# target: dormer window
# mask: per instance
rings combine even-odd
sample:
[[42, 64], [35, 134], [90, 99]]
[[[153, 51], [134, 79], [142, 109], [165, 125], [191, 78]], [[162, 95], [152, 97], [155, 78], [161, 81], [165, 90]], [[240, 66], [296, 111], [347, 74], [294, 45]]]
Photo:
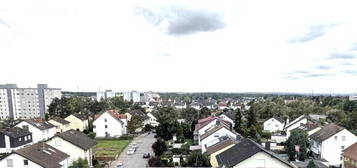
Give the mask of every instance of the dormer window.
[[18, 141], [21, 141], [22, 140], [21, 136], [19, 139], [18, 137]]
[[107, 118], [104, 118], [104, 122], [107, 122]]

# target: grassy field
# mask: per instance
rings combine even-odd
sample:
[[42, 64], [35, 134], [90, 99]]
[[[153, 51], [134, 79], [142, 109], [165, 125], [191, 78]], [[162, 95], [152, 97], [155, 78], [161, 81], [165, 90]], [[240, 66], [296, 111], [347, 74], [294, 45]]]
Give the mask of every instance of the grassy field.
[[98, 157], [115, 157], [116, 155], [121, 153], [130, 142], [132, 140], [108, 140], [102, 139], [100, 140], [95, 140], [97, 141], [97, 145], [95, 147], [95, 156]]

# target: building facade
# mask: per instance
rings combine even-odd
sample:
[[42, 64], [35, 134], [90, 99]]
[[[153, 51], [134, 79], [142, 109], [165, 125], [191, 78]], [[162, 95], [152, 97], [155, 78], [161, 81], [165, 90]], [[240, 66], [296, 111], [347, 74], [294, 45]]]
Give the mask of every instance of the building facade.
[[61, 89], [57, 88], [48, 88], [47, 84], [38, 84], [36, 88], [18, 88], [16, 84], [6, 84], [4, 85], [0, 85], [0, 119], [5, 119], [9, 118], [14, 119], [27, 119], [39, 117], [44, 118], [50, 104], [54, 98], [61, 98]]

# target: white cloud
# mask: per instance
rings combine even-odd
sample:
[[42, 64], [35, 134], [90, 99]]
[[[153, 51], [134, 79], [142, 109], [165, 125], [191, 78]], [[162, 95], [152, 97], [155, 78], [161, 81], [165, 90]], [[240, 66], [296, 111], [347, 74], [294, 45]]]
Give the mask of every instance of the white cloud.
[[[356, 74], [352, 67], [357, 64], [356, 59], [327, 59], [333, 57], [347, 55], [356, 56], [357, 28], [355, 1], [310, 1], [306, 0], [300, 1], [275, 0], [271, 1], [244, 0], [240, 1], [230, 0], [191, 0], [177, 1], [155, 0], [150, 1], [140, 0], [134, 1], [64, 0], [60, 1], [46, 0], [6, 0], [0, 2], [0, 62], [0, 83], [17, 83], [25, 86], [40, 83], [48, 83], [54, 87], [61, 87], [65, 90], [76, 90], [78, 85], [81, 90], [92, 91], [102, 88], [118, 90], [194, 91], [288, 91], [309, 92], [313, 89], [317, 92], [355, 92]], [[137, 9], [145, 9], [150, 15], [139, 15]], [[298, 43], [291, 43], [291, 39], [300, 39]], [[156, 24], [152, 24], [153, 18]], [[304, 71], [308, 74], [300, 73]]]

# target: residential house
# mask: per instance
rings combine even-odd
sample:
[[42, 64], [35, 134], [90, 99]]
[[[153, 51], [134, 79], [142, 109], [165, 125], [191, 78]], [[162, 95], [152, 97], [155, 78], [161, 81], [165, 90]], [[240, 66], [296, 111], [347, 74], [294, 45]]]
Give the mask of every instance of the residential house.
[[219, 167], [223, 167], [246, 168], [295, 168], [292, 164], [285, 160], [281, 158], [272, 152], [266, 149], [259, 144], [250, 139], [243, 139], [242, 141], [219, 154], [216, 157]]
[[55, 148], [64, 152], [70, 156], [68, 164], [72, 166], [72, 163], [80, 158], [89, 160], [88, 161], [88, 165], [92, 167], [92, 161], [94, 154], [93, 148], [96, 144], [96, 141], [93, 140], [83, 133], [78, 131], [72, 130], [68, 130], [68, 131], [61, 133], [57, 134], [46, 143], [48, 144]]
[[325, 126], [321, 129], [310, 136], [309, 137], [311, 141], [310, 144], [312, 144], [311, 146], [311, 150], [316, 158], [321, 159], [328, 161], [331, 166], [335, 166], [339, 167], [342, 163], [343, 159], [342, 155], [342, 151], [350, 146], [356, 142], [357, 142], [357, 137], [353, 134], [344, 128], [337, 125], [333, 123], [332, 123]]
[[198, 140], [199, 136], [200, 136], [207, 132], [208, 130], [213, 128], [217, 123], [218, 122], [224, 122], [230, 124], [229, 122], [218, 117], [211, 116], [198, 120], [198, 122], [195, 126], [194, 135], [194, 140]]
[[66, 120], [59, 117], [54, 117], [52, 118], [48, 121], [48, 122], [54, 125], [56, 129], [56, 132], [60, 132], [58, 133], [64, 132], [70, 129], [70, 122]]
[[286, 126], [285, 124], [284, 130], [286, 133], [287, 139], [290, 135], [292, 130], [302, 125], [302, 124], [306, 124], [308, 120], [308, 117], [304, 115], [302, 115], [300, 116], [291, 122], [290, 123], [288, 119], [287, 122]]
[[100, 138], [109, 137], [120, 137], [125, 134], [126, 134], [126, 123], [122, 120], [126, 120], [126, 115], [124, 114], [119, 114], [117, 111], [113, 110], [109, 110], [105, 112], [96, 117], [96, 118], [93, 122], [93, 132], [97, 133], [96, 134], [96, 137], [102, 137]]
[[154, 127], [158, 126], [159, 124], [159, 122], [158, 122], [156, 117], [151, 113], [147, 113], [146, 116], [147, 116], [145, 120], [144, 121], [144, 125], [148, 124]]
[[201, 147], [201, 149], [202, 153], [206, 152], [206, 149], [211, 146], [219, 142], [220, 141], [219, 138], [222, 137], [229, 137], [233, 139], [236, 139], [240, 137], [240, 135], [235, 132], [225, 123], [216, 123], [218, 124], [199, 137], [199, 144]]
[[221, 153], [233, 146], [238, 142], [234, 139], [228, 137], [226, 138], [225, 138], [219, 142], [215, 144], [210, 146], [206, 149], [206, 153], [210, 156], [210, 162], [212, 167], [214, 168], [219, 167], [218, 163], [216, 159], [216, 156]]
[[192, 102], [190, 105], [190, 107], [196, 109], [196, 110], [200, 110], [202, 108], [202, 104], [201, 104], [197, 102]]
[[82, 131], [88, 128], [88, 121], [87, 117], [81, 114], [75, 113], [74, 114], [70, 114], [72, 115], [66, 117], [65, 120], [69, 121], [70, 122], [69, 127], [69, 129], [73, 129], [78, 131]]
[[9, 153], [14, 150], [16, 150], [27, 145], [30, 145], [32, 142], [32, 133], [27, 130], [17, 127], [13, 127], [11, 128], [7, 128], [0, 130], [0, 153]]
[[218, 105], [218, 109], [221, 110], [228, 109], [228, 107], [227, 103], [223, 102], [220, 102]]
[[218, 117], [231, 123], [232, 126], [234, 126], [235, 118], [235, 112], [231, 110], [230, 111], [218, 113], [217, 115]]
[[185, 109], [187, 107], [185, 102], [176, 102], [174, 105], [175, 108], [178, 109]]
[[17, 150], [11, 153], [0, 160], [0, 167], [3, 168], [68, 168], [68, 163], [69, 155], [47, 144], [42, 142], [43, 143], [37, 143]]
[[312, 121], [309, 121], [305, 124], [303, 124], [296, 128], [291, 131], [297, 130], [298, 130], [298, 129], [303, 131], [307, 133], [308, 135], [309, 136], [313, 134], [322, 128], [320, 127], [322, 126], [318, 125], [320, 124]]
[[273, 132], [275, 132], [282, 131], [284, 128], [285, 121], [282, 119], [278, 117], [272, 117], [268, 119], [269, 120], [264, 121], [263, 128], [264, 126], [264, 131]]
[[15, 126], [23, 129], [26, 130], [27, 130], [32, 133], [32, 139], [33, 143], [36, 143], [40, 141], [44, 141], [54, 136], [56, 129], [55, 131], [55, 126], [41, 118], [37, 118], [33, 119], [29, 119], [22, 121]]
[[354, 143], [354, 144], [350, 146], [343, 151], [343, 164], [342, 168], [357, 168], [357, 143]]

